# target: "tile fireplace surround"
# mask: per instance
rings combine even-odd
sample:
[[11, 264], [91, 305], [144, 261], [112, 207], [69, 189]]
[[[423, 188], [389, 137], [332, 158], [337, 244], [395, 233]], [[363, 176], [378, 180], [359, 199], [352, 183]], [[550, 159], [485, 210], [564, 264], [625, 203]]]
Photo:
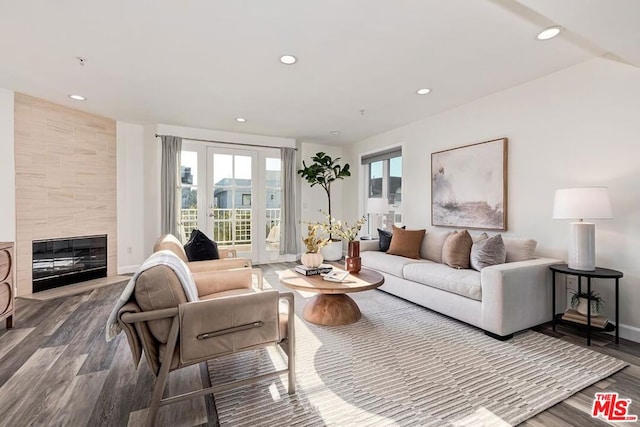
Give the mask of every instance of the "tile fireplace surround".
[[15, 130], [16, 189], [16, 242], [15, 247], [17, 296], [32, 294], [32, 257], [33, 241], [57, 239], [69, 236], [84, 236], [107, 235], [107, 276], [116, 275], [117, 227], [117, 207], [116, 122], [110, 119], [83, 112], [16, 92], [14, 110]]

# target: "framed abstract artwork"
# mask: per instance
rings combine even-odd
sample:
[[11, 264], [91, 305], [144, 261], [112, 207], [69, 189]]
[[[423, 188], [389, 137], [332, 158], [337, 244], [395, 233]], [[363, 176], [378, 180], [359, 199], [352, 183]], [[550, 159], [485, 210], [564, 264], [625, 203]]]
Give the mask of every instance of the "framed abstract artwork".
[[507, 230], [507, 176], [508, 138], [502, 138], [436, 152], [431, 154], [432, 216], [432, 225], [470, 228], [474, 229]]

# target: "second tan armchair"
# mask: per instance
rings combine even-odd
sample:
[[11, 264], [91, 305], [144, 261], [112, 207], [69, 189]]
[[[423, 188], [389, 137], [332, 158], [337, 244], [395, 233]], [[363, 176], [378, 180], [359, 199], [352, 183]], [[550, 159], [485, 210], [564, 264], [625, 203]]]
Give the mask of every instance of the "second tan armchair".
[[237, 253], [235, 249], [227, 249], [219, 248], [220, 259], [214, 260], [189, 262], [186, 253], [182, 244], [176, 237], [170, 234], [166, 234], [158, 238], [154, 245], [154, 253], [163, 250], [170, 250], [185, 262], [192, 272], [198, 272], [247, 267], [251, 267], [251, 260], [247, 258], [237, 258]]

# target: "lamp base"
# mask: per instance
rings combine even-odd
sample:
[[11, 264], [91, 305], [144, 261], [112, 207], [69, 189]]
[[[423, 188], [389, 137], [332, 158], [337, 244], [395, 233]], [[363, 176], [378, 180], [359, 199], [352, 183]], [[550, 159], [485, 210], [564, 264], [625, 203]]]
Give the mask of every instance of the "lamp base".
[[575, 270], [590, 271], [595, 271], [595, 224], [584, 222], [574, 222], [570, 224], [570, 238], [568, 256], [568, 267]]

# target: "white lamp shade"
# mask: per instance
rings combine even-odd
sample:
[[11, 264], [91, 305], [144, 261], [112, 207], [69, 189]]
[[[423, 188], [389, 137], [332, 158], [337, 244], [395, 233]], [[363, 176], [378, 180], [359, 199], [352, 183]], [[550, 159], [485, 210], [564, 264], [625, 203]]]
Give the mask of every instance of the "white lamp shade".
[[607, 187], [583, 187], [581, 188], [575, 188], [559, 189], [555, 191], [553, 214], [554, 219], [612, 219], [612, 210]]
[[369, 198], [367, 202], [367, 212], [371, 214], [385, 214], [389, 213], [389, 204], [385, 198]]

